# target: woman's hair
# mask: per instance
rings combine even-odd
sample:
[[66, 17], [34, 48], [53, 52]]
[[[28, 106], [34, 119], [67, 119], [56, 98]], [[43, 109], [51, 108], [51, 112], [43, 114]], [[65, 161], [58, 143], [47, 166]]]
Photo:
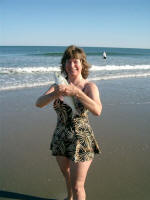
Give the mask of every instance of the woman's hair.
[[65, 73], [63, 74], [67, 75], [65, 68], [66, 62], [67, 60], [72, 59], [79, 59], [81, 61], [82, 67], [82, 72], [81, 70], [82, 77], [86, 79], [88, 76], [89, 72], [90, 64], [89, 65], [86, 59], [86, 55], [83, 50], [83, 49], [80, 48], [73, 45], [72, 45], [68, 47], [65, 51], [61, 60], [61, 73]]

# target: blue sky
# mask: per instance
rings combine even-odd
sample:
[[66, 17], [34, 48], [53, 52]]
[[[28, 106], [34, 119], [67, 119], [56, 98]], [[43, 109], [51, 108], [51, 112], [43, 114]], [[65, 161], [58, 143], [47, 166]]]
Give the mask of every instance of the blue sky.
[[54, 45], [59, 45], [64, 46], [72, 44], [83, 46], [115, 47], [144, 48], [150, 48], [150, 0], [75, 0], [4, 0], [0, 0], [0, 45], [41, 45], [45, 46]]

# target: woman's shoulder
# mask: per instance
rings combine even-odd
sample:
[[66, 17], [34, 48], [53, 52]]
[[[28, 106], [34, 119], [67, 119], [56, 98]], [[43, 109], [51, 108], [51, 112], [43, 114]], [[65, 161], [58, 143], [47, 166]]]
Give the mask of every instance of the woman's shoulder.
[[86, 80], [86, 81], [84, 85], [84, 90], [89, 90], [98, 88], [97, 87], [97, 86], [94, 82]]
[[88, 81], [87, 81], [84, 88], [84, 93], [88, 96], [93, 98], [94, 99], [98, 99], [100, 94], [99, 88], [98, 87], [94, 82]]

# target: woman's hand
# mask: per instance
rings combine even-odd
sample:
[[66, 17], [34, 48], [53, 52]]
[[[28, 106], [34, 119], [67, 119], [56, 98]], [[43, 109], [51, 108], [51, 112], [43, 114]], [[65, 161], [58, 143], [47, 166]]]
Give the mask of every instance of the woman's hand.
[[62, 84], [58, 84], [60, 85], [55, 85], [54, 90], [55, 91], [57, 96], [60, 97], [60, 96], [64, 96], [65, 91], [66, 87], [66, 85]]
[[41, 108], [46, 105], [53, 101], [54, 100], [58, 98], [62, 99], [63, 101], [63, 97], [65, 94], [65, 90], [67, 86], [62, 84], [60, 85], [55, 84], [51, 85], [49, 89], [41, 96], [37, 99], [36, 104], [36, 106]]
[[68, 85], [63, 85], [62, 90], [63, 90], [62, 95], [65, 96], [75, 96], [77, 92], [79, 89], [80, 88], [78, 88], [74, 85], [71, 83]]

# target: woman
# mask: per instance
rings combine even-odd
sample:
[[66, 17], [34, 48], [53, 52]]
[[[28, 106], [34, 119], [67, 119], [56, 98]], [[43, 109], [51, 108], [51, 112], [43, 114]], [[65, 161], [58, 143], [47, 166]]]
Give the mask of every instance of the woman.
[[[88, 121], [88, 110], [98, 117], [101, 113], [102, 107], [99, 95], [99, 91], [97, 87], [94, 83], [87, 80], [89, 67], [90, 67], [86, 60], [86, 56], [83, 49], [79, 48], [75, 46], [69, 46], [64, 53], [61, 62], [61, 72], [66, 75], [69, 85], [62, 85], [64, 84], [57, 85], [55, 84], [50, 87], [48, 91], [37, 100], [36, 105], [40, 108], [48, 104], [54, 100], [54, 108], [57, 114], [57, 125], [55, 130], [53, 136], [50, 149], [52, 150], [52, 154], [55, 156], [59, 166], [65, 178], [67, 187], [68, 195], [67, 200], [85, 200], [86, 196], [85, 192], [84, 185], [88, 170], [92, 162], [95, 153], [100, 153], [100, 150]], [[76, 109], [78, 114], [73, 115], [71, 107], [63, 102], [63, 96], [69, 96], [73, 97]]]

